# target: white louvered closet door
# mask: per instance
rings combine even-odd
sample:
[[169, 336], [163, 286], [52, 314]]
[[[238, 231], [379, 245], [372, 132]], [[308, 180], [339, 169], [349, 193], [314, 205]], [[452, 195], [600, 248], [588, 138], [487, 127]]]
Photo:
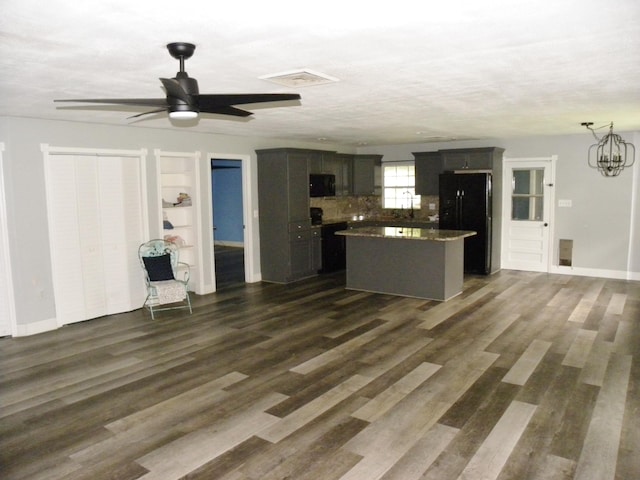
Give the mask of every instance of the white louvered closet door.
[[74, 156], [68, 156], [56, 155], [55, 158], [49, 159], [47, 181], [47, 196], [54, 292], [56, 307], [56, 313], [59, 325], [71, 323], [86, 319], [82, 253], [80, 229], [81, 224], [78, 211], [79, 195], [78, 187], [79, 177], [76, 167], [78, 159]]
[[145, 241], [143, 228], [145, 217], [142, 210], [141, 195], [141, 173], [137, 159], [118, 157], [98, 157], [99, 179], [99, 195], [103, 273], [105, 281], [106, 309], [107, 315], [139, 308], [146, 296], [142, 274], [137, 255], [138, 246]]
[[54, 287], [58, 324], [62, 325], [139, 308], [144, 300], [142, 272], [137, 259], [137, 248], [145, 239], [145, 220], [141, 182], [141, 158], [132, 157], [77, 154], [50, 154], [46, 157], [47, 195]]

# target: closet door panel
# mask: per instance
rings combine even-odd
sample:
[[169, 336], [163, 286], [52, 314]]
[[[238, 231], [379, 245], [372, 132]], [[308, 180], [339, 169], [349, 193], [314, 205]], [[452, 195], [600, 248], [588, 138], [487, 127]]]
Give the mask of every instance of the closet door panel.
[[101, 232], [102, 258], [104, 280], [105, 312], [109, 314], [127, 309], [130, 303], [129, 298], [126, 273], [128, 269], [124, 230], [125, 202], [122, 196], [122, 157], [98, 157], [99, 185], [99, 205]]
[[106, 311], [105, 284], [105, 277], [101, 237], [101, 231], [103, 227], [100, 216], [101, 208], [99, 196], [98, 162], [95, 156], [77, 157], [76, 167], [78, 184], [78, 201], [77, 205], [84, 289], [85, 306], [87, 318], [93, 318], [104, 315]]
[[49, 218], [49, 231], [50, 235], [54, 290], [56, 303], [56, 313], [59, 325], [85, 320], [84, 288], [78, 213], [78, 198], [76, 166], [76, 156], [58, 156], [54, 159], [48, 159], [47, 168], [47, 187]]
[[146, 288], [143, 271], [140, 266], [137, 254], [139, 246], [149, 239], [145, 238], [144, 226], [146, 222], [141, 190], [142, 180], [142, 166], [139, 158], [124, 158], [122, 164], [122, 176], [120, 184], [122, 188], [121, 194], [124, 202], [123, 206], [124, 210], [122, 235], [124, 240], [123, 245], [125, 250], [123, 256], [127, 264], [125, 280], [128, 289], [129, 301], [129, 310], [139, 308], [143, 303], [146, 297]]
[[144, 300], [144, 286], [142, 273], [137, 256], [137, 249], [143, 241], [142, 222], [142, 207], [140, 199], [140, 176], [139, 159], [122, 157], [99, 157], [100, 198], [100, 220], [102, 227], [101, 235], [104, 267], [106, 307], [109, 314], [138, 308]]

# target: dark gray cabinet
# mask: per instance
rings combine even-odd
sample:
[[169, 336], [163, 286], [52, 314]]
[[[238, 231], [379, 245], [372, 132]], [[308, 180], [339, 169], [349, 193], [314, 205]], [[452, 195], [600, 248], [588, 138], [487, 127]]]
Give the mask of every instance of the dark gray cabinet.
[[322, 235], [320, 226], [316, 226], [311, 228], [311, 267], [314, 272], [319, 272], [322, 268]]
[[503, 149], [496, 147], [483, 147], [479, 148], [457, 149], [447, 149], [430, 152], [414, 152], [416, 179], [416, 193], [422, 195], [439, 195], [439, 174], [446, 171], [467, 170], [491, 170], [495, 175], [501, 172]]
[[352, 186], [351, 193], [354, 195], [381, 195], [382, 186], [381, 162], [383, 155], [362, 154], [360, 155], [353, 155], [352, 178]]
[[338, 153], [329, 159], [328, 173], [333, 173], [336, 177], [336, 196], [347, 196], [351, 194], [352, 190], [352, 178], [353, 158], [353, 154], [344, 154]]
[[421, 195], [438, 195], [439, 187], [439, 175], [442, 171], [442, 157], [439, 151], [433, 152], [414, 152], [415, 164], [415, 193]]
[[322, 157], [323, 152], [310, 150], [282, 148], [284, 149], [257, 150], [260, 243], [262, 279], [269, 282], [286, 283], [317, 274], [317, 254], [318, 246], [311, 226], [309, 206], [309, 163]]
[[351, 190], [351, 175], [352, 159], [353, 155], [343, 154], [327, 151], [311, 151], [308, 163], [309, 169], [309, 173], [316, 173], [331, 174], [335, 175], [336, 196], [346, 196], [350, 194]]
[[491, 170], [497, 157], [502, 158], [503, 149], [494, 147], [488, 147], [484, 148], [458, 149], [439, 150], [442, 157], [442, 165], [443, 171], [462, 170], [466, 169], [477, 170]]

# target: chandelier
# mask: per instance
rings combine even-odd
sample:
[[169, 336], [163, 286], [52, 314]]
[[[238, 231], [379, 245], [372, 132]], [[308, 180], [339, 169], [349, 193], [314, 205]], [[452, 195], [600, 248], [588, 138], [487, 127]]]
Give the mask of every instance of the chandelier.
[[[590, 130], [598, 142], [589, 147], [588, 156], [588, 165], [592, 168], [596, 168], [603, 176], [612, 177], [618, 176], [624, 169], [633, 165], [635, 158], [635, 148], [633, 144], [625, 142], [620, 135], [613, 133], [613, 121], [609, 125], [605, 125], [596, 129], [592, 128], [593, 122], [585, 122], [580, 124]], [[609, 126], [609, 132], [600, 139], [594, 130], [605, 128]]]

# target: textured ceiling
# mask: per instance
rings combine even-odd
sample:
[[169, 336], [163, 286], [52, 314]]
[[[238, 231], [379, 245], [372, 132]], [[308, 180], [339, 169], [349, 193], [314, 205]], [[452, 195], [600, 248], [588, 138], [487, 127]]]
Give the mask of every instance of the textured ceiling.
[[[357, 146], [426, 142], [434, 140], [581, 133], [581, 121], [593, 121], [597, 126], [614, 121], [616, 131], [640, 130], [640, 3], [636, 0], [484, 0], [355, 2], [328, 0], [316, 3], [285, 1], [234, 1], [103, 0], [96, 2], [61, 0], [0, 0], [0, 115], [21, 116], [161, 128], [179, 128], [232, 135], [274, 137]], [[303, 100], [285, 108], [248, 107], [255, 115], [248, 120], [208, 115], [188, 124], [171, 123], [164, 113], [131, 121], [126, 118], [145, 109], [105, 106], [53, 104], [55, 98], [155, 98], [165, 96], [158, 77], [173, 77], [179, 65], [168, 53], [164, 45], [178, 40], [197, 44], [194, 56], [186, 62], [186, 71], [199, 82], [201, 93], [299, 92]], [[309, 69], [337, 78], [339, 82], [291, 89], [269, 82], [259, 77], [299, 69]]]

